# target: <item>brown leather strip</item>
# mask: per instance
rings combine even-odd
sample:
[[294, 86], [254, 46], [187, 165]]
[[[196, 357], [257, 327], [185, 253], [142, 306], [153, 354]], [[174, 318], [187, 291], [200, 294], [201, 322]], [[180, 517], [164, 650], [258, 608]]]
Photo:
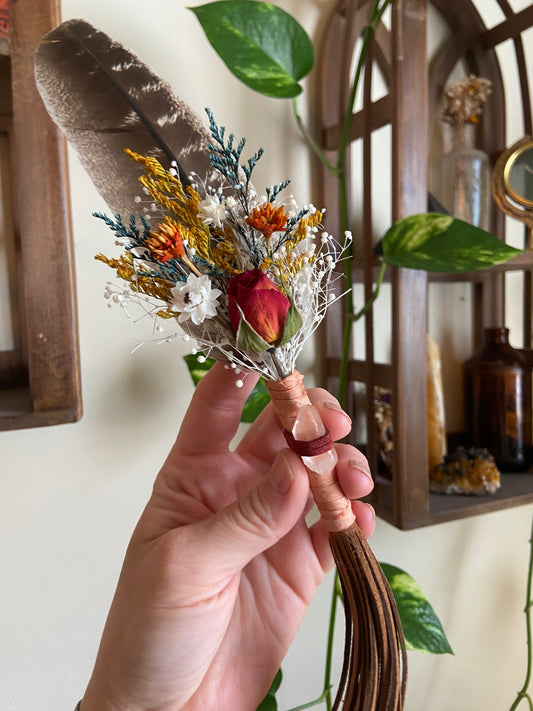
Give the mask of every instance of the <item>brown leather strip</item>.
[[393, 595], [381, 568], [359, 528], [356, 524], [340, 532], [330, 533], [330, 542], [342, 586], [346, 621], [345, 656], [338, 693], [331, 711], [386, 711], [402, 711], [405, 701], [407, 658], [402, 628]]
[[[327, 474], [318, 474], [308, 468], [309, 481], [314, 500], [320, 512], [322, 518], [330, 531], [338, 531], [349, 527], [355, 519], [350, 500], [346, 497], [339, 484], [333, 467]], [[297, 371], [293, 371], [290, 375], [279, 381], [267, 381], [266, 385], [271, 397], [273, 405], [283, 430], [291, 432], [299, 411], [302, 406], [311, 404], [306, 392], [303, 382], [303, 376]], [[309, 456], [307, 448], [302, 456]], [[331, 447], [327, 446], [322, 452], [327, 452]], [[319, 452], [314, 451], [314, 457]]]
[[325, 434], [311, 441], [307, 441], [297, 440], [293, 437], [292, 433], [287, 430], [283, 430], [284, 437], [290, 449], [298, 455], [302, 457], [311, 457], [320, 455], [332, 449], [333, 443], [331, 436], [327, 429]]

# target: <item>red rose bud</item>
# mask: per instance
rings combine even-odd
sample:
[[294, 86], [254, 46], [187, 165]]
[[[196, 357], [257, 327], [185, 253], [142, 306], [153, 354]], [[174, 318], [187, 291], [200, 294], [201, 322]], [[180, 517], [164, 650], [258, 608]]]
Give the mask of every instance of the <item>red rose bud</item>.
[[267, 344], [272, 344], [281, 338], [290, 304], [288, 299], [260, 269], [255, 269], [233, 276], [228, 282], [228, 307], [230, 319], [233, 330], [237, 333], [242, 317]]
[[265, 274], [260, 269], [254, 269], [231, 277], [228, 284], [228, 308], [231, 325], [237, 336], [237, 345], [245, 350], [261, 351], [278, 342], [288, 340], [296, 331], [291, 327], [290, 335], [285, 331], [289, 313], [293, 316], [289, 319], [293, 325], [295, 311], [287, 298]]

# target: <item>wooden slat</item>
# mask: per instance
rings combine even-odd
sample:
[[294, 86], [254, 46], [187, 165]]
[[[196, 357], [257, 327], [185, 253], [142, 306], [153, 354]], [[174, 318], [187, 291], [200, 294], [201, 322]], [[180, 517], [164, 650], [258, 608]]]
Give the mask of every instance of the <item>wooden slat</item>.
[[[428, 511], [426, 415], [425, 347], [427, 330], [426, 317], [426, 273], [404, 269], [395, 269], [393, 273], [393, 349], [395, 366], [393, 396], [394, 426], [394, 472], [402, 473], [395, 477], [395, 514], [397, 525], [402, 525], [412, 517]], [[427, 153], [428, 79], [426, 62], [421, 63], [420, 58], [426, 56], [426, 26], [427, 4], [426, 0], [404, 0], [393, 4], [393, 54], [396, 60], [393, 72], [393, 103], [394, 107], [392, 171], [393, 181], [393, 220], [426, 210], [427, 191], [426, 158]]]
[[[356, 112], [352, 117], [350, 132], [350, 141], [353, 141], [361, 136], [363, 132], [363, 125], [370, 121], [369, 127], [372, 131], [376, 130], [386, 125], [391, 122], [392, 114], [392, 106], [390, 94], [373, 102], [368, 106], [368, 110], [360, 111]], [[323, 135], [323, 145], [328, 150], [336, 150], [339, 144], [341, 132], [342, 124], [336, 124], [326, 129]], [[367, 114], [371, 114], [371, 119]]]
[[0, 351], [0, 388], [6, 388], [11, 387], [15, 384], [27, 387], [28, 383], [28, 372], [27, 367], [24, 361], [21, 349], [16, 349], [8, 351]]
[[[81, 402], [75, 288], [67, 184], [65, 145], [42, 104], [35, 85], [33, 70], [35, 48], [43, 35], [60, 22], [59, 0], [26, 0], [10, 3], [12, 81], [14, 128], [14, 155], [19, 209], [21, 254], [24, 277], [25, 336], [28, 354], [30, 410], [19, 413], [20, 426], [24, 427], [78, 419], [81, 413]], [[7, 408], [0, 392], [0, 427], [12, 427], [16, 413], [5, 415]], [[20, 402], [27, 402], [26, 394], [22, 393]]]
[[501, 23], [492, 28], [485, 31], [480, 37], [480, 41], [484, 48], [488, 49], [493, 48], [511, 38], [518, 36], [533, 25], [533, 5], [530, 5], [521, 11], [507, 18]]
[[[392, 389], [393, 385], [392, 372], [392, 368], [391, 364], [373, 363], [374, 373], [374, 378], [376, 386]], [[362, 360], [351, 360], [348, 364], [348, 374], [351, 381], [356, 382], [365, 382], [365, 378], [367, 373], [367, 368], [366, 361]], [[326, 359], [326, 371], [327, 375], [332, 377], [338, 373], [340, 366], [340, 358], [331, 357]]]
[[[373, 228], [372, 199], [373, 178], [375, 167], [372, 154], [372, 127], [373, 119], [371, 98], [373, 71], [373, 52], [371, 47], [368, 53], [365, 69], [363, 87], [363, 101], [367, 109], [363, 115], [362, 129], [363, 147], [362, 155], [363, 161], [363, 176], [360, 188], [363, 193], [363, 246], [365, 257], [363, 268], [364, 280], [364, 300], [367, 304], [372, 297], [374, 289], [372, 260], [367, 257], [372, 254], [373, 244]], [[368, 450], [367, 455], [371, 469], [376, 471], [378, 462], [378, 449], [375, 424], [374, 403], [375, 374], [374, 367], [374, 311], [370, 308], [364, 318], [366, 375], [365, 380], [366, 389], [364, 398], [365, 406]]]

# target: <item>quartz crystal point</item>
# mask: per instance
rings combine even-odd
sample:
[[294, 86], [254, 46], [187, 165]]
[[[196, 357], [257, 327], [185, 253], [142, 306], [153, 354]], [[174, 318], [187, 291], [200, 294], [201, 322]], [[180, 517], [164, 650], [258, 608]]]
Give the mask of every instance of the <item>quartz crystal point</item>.
[[[292, 429], [292, 434], [295, 440], [306, 442], [310, 442], [319, 438], [326, 434], [326, 429], [316, 408], [312, 405], [303, 405], [299, 410]], [[323, 475], [333, 470], [338, 460], [335, 449], [333, 447], [326, 452], [313, 456], [301, 456], [302, 460], [305, 466], [312, 471]]]

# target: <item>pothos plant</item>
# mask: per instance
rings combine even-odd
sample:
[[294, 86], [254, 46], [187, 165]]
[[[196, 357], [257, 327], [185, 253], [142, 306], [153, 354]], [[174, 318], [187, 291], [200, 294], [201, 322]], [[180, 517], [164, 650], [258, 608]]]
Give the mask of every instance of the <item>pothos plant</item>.
[[[313, 153], [337, 179], [340, 197], [338, 206], [342, 232], [350, 230], [350, 217], [346, 167], [349, 143], [349, 133], [356, 95], [374, 32], [394, 0], [370, 0], [368, 22], [362, 32], [359, 50], [343, 121], [336, 163], [331, 163], [303, 124], [296, 100], [303, 90], [299, 82], [311, 72], [315, 59], [314, 47], [306, 32], [292, 16], [277, 6], [257, 0], [220, 0], [191, 8], [201, 25], [208, 40], [232, 73], [249, 88], [268, 97], [291, 100], [296, 125]], [[441, 272], [463, 272], [487, 268], [506, 261], [519, 252], [488, 233], [447, 215], [432, 212], [407, 217], [394, 223], [383, 237], [379, 271], [371, 298], [357, 311], [353, 300], [350, 259], [344, 261], [346, 311], [338, 395], [342, 403], [347, 376], [348, 357], [352, 325], [368, 311], [378, 296], [386, 270], [390, 266]], [[381, 563], [397, 602], [408, 649], [437, 654], [452, 652], [438, 617], [417, 583], [404, 571], [394, 566]], [[341, 592], [336, 577], [332, 596], [326, 654], [323, 692], [317, 697], [290, 710], [295, 711], [323, 703], [331, 710], [331, 673], [335, 619]], [[243, 413], [243, 421], [252, 422], [270, 399], [261, 380], [249, 398]], [[212, 365], [211, 360], [192, 355], [185, 357], [193, 379], [196, 383]], [[276, 693], [281, 682], [281, 670], [258, 711], [273, 711], [277, 708]]]

